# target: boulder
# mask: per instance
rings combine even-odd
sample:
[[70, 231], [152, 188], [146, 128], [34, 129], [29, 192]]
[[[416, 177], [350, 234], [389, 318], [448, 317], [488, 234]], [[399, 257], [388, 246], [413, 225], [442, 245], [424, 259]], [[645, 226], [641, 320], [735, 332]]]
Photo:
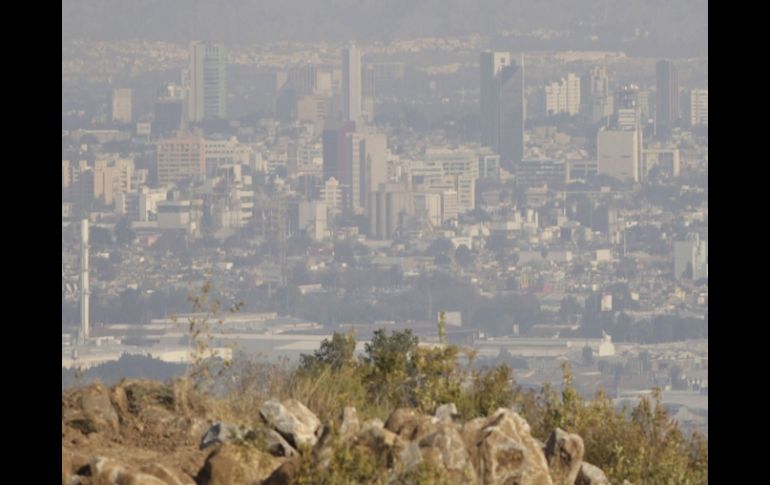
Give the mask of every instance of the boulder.
[[480, 475], [485, 483], [519, 483], [523, 485], [552, 485], [547, 462], [543, 453], [536, 440], [531, 436], [529, 425], [521, 416], [509, 409], [500, 408], [488, 421], [487, 425], [481, 430], [481, 438], [478, 445]]
[[479, 474], [484, 484], [503, 483], [523, 483], [526, 449], [520, 444], [497, 427], [493, 427], [486, 430], [483, 438], [479, 446]]
[[419, 445], [413, 441], [408, 441], [403, 447], [397, 455], [397, 461], [399, 465], [404, 471], [408, 471], [412, 470], [422, 462], [422, 454]]
[[406, 439], [412, 439], [412, 436], [415, 430], [426, 418], [413, 408], [398, 408], [392, 412], [386, 421], [384, 427], [388, 430]]
[[359, 431], [353, 439], [353, 444], [360, 444], [366, 446], [376, 453], [380, 454], [385, 453], [389, 453], [391, 449], [395, 446], [398, 435], [383, 427], [382, 421], [376, 418], [364, 422], [361, 426]]
[[227, 443], [216, 448], [207, 458], [195, 479], [197, 485], [218, 485], [259, 483], [275, 471], [282, 462], [267, 454], [262, 453], [254, 447], [237, 445]]
[[301, 465], [298, 456], [285, 461], [276, 469], [269, 476], [266, 480], [261, 483], [261, 485], [293, 485], [295, 482], [294, 478]]
[[173, 471], [164, 465], [157, 463], [151, 463], [142, 467], [140, 471], [146, 474], [151, 475], [160, 479], [169, 485], [195, 485], [189, 478], [180, 478], [184, 476], [182, 473]]
[[458, 483], [476, 483], [476, 474], [469, 458], [461, 435], [456, 426], [451, 423], [445, 422], [439, 425], [436, 431], [422, 438], [419, 443], [423, 458], [427, 462], [444, 468], [453, 482]]
[[68, 410], [65, 416], [66, 424], [78, 430], [87, 435], [91, 433], [117, 431], [119, 427], [119, 419], [110, 399], [110, 393], [102, 384], [98, 383], [80, 390], [75, 394], [76, 408]]
[[[603, 471], [599, 468], [587, 462], [582, 462], [580, 465], [576, 480], [574, 482], [575, 485], [609, 485], [610, 483]], [[625, 480], [623, 484], [627, 483]]]
[[283, 457], [290, 457], [297, 454], [297, 450], [291, 446], [287, 440], [279, 433], [272, 429], [267, 429], [264, 434], [264, 441], [265, 449], [274, 456]]
[[89, 465], [90, 469], [87, 474], [91, 477], [90, 483], [101, 484], [132, 485], [169, 485], [169, 483], [155, 476], [134, 470], [113, 459], [104, 457], [95, 457]]
[[479, 453], [479, 449], [478, 444], [480, 443], [482, 436], [481, 431], [488, 422], [488, 418], [482, 417], [478, 417], [464, 423], [461, 428], [460, 432], [471, 462], [476, 470], [480, 470]]
[[557, 428], [550, 435], [545, 446], [545, 454], [549, 467], [551, 477], [555, 485], [573, 485], [578, 475], [581, 465], [584, 452], [584, 444], [582, 438], [576, 434], [571, 434], [561, 429]]
[[199, 449], [202, 450], [207, 448], [216, 444], [232, 443], [233, 442], [255, 440], [257, 436], [256, 432], [245, 427], [219, 422], [213, 423], [202, 437], [199, 444]]
[[449, 403], [438, 406], [434, 414], [435, 418], [439, 420], [447, 420], [451, 421], [459, 416], [455, 403]]
[[318, 439], [318, 434], [321, 429], [321, 422], [310, 410], [301, 403], [293, 399], [289, 399], [282, 402], [275, 400], [266, 401], [260, 408], [260, 415], [265, 422], [283, 436], [293, 447], [298, 449], [305, 446], [314, 446]]

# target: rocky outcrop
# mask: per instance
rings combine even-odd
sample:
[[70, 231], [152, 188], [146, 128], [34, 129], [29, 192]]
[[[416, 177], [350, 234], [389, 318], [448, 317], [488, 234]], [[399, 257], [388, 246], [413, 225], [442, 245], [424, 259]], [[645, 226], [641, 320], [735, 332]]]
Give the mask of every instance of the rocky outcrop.
[[63, 395], [62, 452], [62, 484], [136, 484], [157, 485], [290, 484], [307, 479], [308, 470], [323, 471], [336, 466], [340, 455], [349, 468], [351, 457], [373, 457], [382, 483], [411, 483], [415, 480], [441, 483], [541, 485], [605, 485], [610, 483], [601, 469], [583, 461], [585, 452], [582, 437], [561, 429], [553, 430], [544, 444], [532, 435], [529, 423], [513, 410], [502, 408], [488, 416], [462, 421], [455, 405], [450, 403], [438, 407], [433, 415], [426, 415], [408, 407], [394, 410], [384, 423], [378, 418], [362, 420], [354, 407], [344, 407], [335, 423], [324, 423], [308, 408], [296, 400], [268, 400], [260, 405], [258, 414], [245, 418], [243, 424], [209, 421], [204, 407], [183, 387], [165, 386], [147, 381], [127, 381], [110, 389], [98, 384]]
[[553, 481], [555, 485], [570, 485], [574, 484], [580, 470], [584, 451], [584, 446], [582, 438], [575, 434], [568, 433], [558, 428], [553, 431], [549, 437], [545, 447], [545, 453]]
[[116, 432], [119, 428], [119, 417], [112, 403], [109, 390], [99, 383], [79, 390], [69, 396], [70, 406], [65, 407], [64, 418], [65, 424], [80, 431], [84, 434]]
[[298, 401], [293, 399], [289, 399], [282, 402], [275, 400], [266, 401], [260, 409], [260, 415], [265, 423], [283, 436], [294, 448], [311, 447], [317, 443], [321, 428], [321, 422], [308, 408]]

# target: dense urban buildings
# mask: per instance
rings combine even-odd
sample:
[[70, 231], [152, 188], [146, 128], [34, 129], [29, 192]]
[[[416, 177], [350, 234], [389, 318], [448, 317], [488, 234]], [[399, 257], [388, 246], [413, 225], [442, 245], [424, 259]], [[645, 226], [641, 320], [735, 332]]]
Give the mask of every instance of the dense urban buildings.
[[[668, 403], [708, 400], [708, 96], [707, 59], [676, 57], [664, 62], [637, 53], [577, 49], [550, 31], [498, 38], [482, 35], [406, 38], [392, 41], [237, 43], [119, 42], [106, 46], [85, 41], [68, 46], [63, 64], [62, 191], [62, 310], [63, 367], [95, 366], [129, 352], [179, 362], [187, 351], [171, 318], [192, 312], [187, 296], [208, 282], [222, 303], [245, 302], [239, 314], [228, 314], [213, 340], [219, 350], [237, 342], [236, 357], [260, 355], [272, 361], [313, 351], [331, 333], [355, 331], [358, 339], [368, 343], [376, 329], [412, 329], [426, 346], [439, 345], [438, 314], [449, 315], [445, 339], [477, 350], [479, 366], [507, 362], [518, 382], [530, 387], [561, 380], [559, 363], [571, 362], [579, 390], [588, 397], [601, 387], [619, 403], [655, 386], [663, 388]], [[708, 424], [700, 410], [680, 417], [699, 430]], [[87, 239], [88, 285], [83, 284], [81, 241]], [[85, 293], [90, 304], [88, 318], [80, 316]], [[82, 220], [88, 220], [88, 238], [82, 238]], [[521, 55], [505, 50], [521, 44]]]

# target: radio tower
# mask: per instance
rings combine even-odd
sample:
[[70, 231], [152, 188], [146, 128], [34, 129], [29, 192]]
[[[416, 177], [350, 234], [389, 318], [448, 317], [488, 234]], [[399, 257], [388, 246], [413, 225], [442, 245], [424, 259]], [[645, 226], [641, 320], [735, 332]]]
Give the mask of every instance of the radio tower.
[[89, 336], [89, 281], [88, 256], [89, 222], [87, 218], [81, 220], [81, 275], [80, 279], [81, 293], [81, 318], [80, 343], [85, 345]]

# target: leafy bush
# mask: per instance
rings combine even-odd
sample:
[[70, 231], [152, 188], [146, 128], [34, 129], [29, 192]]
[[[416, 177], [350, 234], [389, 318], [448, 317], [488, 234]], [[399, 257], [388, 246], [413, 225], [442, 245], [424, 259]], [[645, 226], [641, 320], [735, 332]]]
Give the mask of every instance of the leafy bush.
[[[362, 357], [354, 358], [355, 341], [352, 335], [335, 334], [331, 340], [325, 340], [313, 355], [303, 357], [301, 365], [295, 369], [275, 367], [265, 372], [278, 376], [247, 400], [253, 404], [268, 397], [295, 398], [303, 402], [334, 430], [338, 424], [343, 406], [355, 406], [362, 418], [378, 417], [383, 420], [397, 407], [408, 406], [428, 414], [444, 403], [455, 403], [463, 420], [488, 415], [501, 407], [512, 407], [527, 420], [535, 437], [545, 440], [556, 427], [581, 436], [585, 444], [585, 460], [604, 470], [611, 482], [699, 484], [708, 482], [708, 442], [697, 433], [687, 438], [669, 416], [661, 401], [661, 392], [655, 389], [649, 397], [642, 397], [634, 408], [617, 410], [611, 400], [601, 391], [593, 400], [586, 402], [574, 388], [572, 373], [568, 363], [563, 364], [563, 380], [560, 392], [547, 383], [538, 391], [525, 391], [512, 380], [512, 371], [505, 363], [478, 371], [461, 364], [461, 348], [454, 346], [423, 347], [411, 331], [387, 333], [378, 329]], [[298, 483], [385, 483], [395, 477], [399, 483], [448, 483], [439, 471], [430, 469], [427, 465], [396, 477], [388, 476], [388, 459], [335, 438], [327, 466], [318, 466], [319, 461], [309, 450], [302, 453]], [[249, 387], [256, 382], [252, 373]]]

